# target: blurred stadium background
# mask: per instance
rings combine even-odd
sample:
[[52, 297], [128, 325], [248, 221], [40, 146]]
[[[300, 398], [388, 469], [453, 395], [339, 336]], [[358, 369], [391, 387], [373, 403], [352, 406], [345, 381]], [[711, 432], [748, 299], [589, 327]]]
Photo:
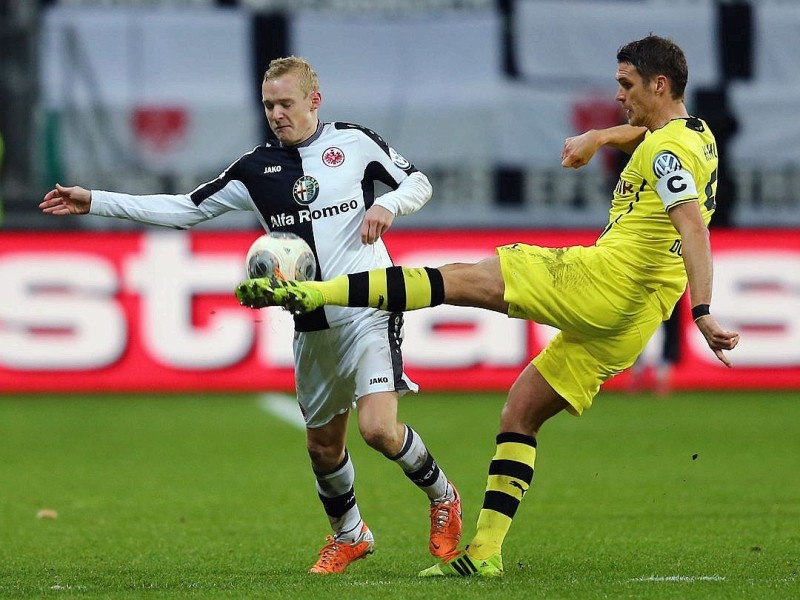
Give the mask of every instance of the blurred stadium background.
[[[229, 291], [241, 276], [241, 259], [258, 228], [251, 214], [230, 214], [187, 233], [142, 228], [128, 222], [99, 218], [46, 218], [36, 204], [55, 182], [138, 193], [185, 192], [218, 175], [230, 162], [265, 139], [268, 127], [260, 105], [260, 79], [270, 58], [292, 53], [307, 57], [319, 72], [323, 94], [322, 119], [358, 122], [373, 128], [433, 179], [436, 196], [422, 212], [399, 220], [387, 240], [397, 264], [432, 264], [483, 257], [497, 244], [523, 240], [552, 245], [591, 243], [603, 225], [621, 157], [607, 151], [579, 172], [561, 169], [558, 161], [564, 138], [589, 128], [621, 122], [614, 96], [615, 51], [623, 43], [652, 31], [672, 37], [684, 47], [690, 63], [688, 109], [710, 121], [719, 141], [722, 164], [714, 238], [716, 269], [715, 312], [722, 321], [745, 334], [735, 354], [737, 369], [726, 372], [707, 351], [681, 305], [677, 330], [665, 328], [649, 353], [657, 363], [662, 336], [674, 350], [673, 387], [800, 388], [800, 91], [800, 68], [796, 40], [800, 19], [799, 3], [775, 0], [740, 2], [633, 0], [292, 0], [71, 0], [38, 2], [0, 1], [0, 129], [5, 145], [0, 192], [5, 208], [0, 250], [0, 391], [259, 389], [291, 389], [290, 322], [271, 311], [255, 315], [234, 305]], [[548, 340], [548, 329], [466, 309], [444, 308], [408, 317], [408, 368], [427, 389], [504, 389], [527, 358]], [[609, 386], [623, 385], [627, 373]]]
[[[744, 334], [730, 371], [720, 366], [692, 325], [685, 302], [647, 351], [644, 363], [610, 381], [601, 406], [585, 419], [558, 418], [544, 433], [534, 497], [509, 538], [511, 582], [530, 579], [530, 586], [460, 586], [458, 598], [504, 597], [797, 598], [798, 566], [798, 395], [800, 384], [800, 3], [788, 0], [60, 0], [0, 0], [0, 196], [4, 210], [0, 241], [0, 596], [192, 597], [318, 597], [338, 592], [365, 597], [437, 598], [438, 587], [417, 584], [412, 575], [427, 564], [418, 496], [353, 434], [350, 446], [359, 469], [359, 497], [381, 537], [380, 551], [340, 583], [310, 581], [304, 575], [328, 526], [316, 500], [292, 397], [291, 321], [279, 310], [250, 311], [237, 306], [231, 293], [259, 226], [248, 214], [231, 214], [184, 233], [102, 218], [47, 218], [36, 205], [55, 182], [138, 193], [189, 192], [266, 138], [267, 126], [260, 104], [260, 80], [269, 59], [291, 53], [307, 57], [321, 76], [323, 120], [353, 121], [372, 127], [432, 178], [435, 198], [418, 214], [398, 220], [385, 240], [397, 264], [431, 265], [485, 257], [496, 245], [523, 240], [546, 245], [591, 244], [603, 226], [621, 157], [609, 151], [578, 172], [559, 167], [563, 139], [585, 129], [619, 123], [614, 77], [616, 48], [650, 32], [673, 37], [687, 51], [690, 67], [687, 107], [711, 123], [719, 142], [723, 168], [712, 235], [716, 272], [714, 310], [720, 321]], [[408, 371], [426, 392], [403, 402], [403, 415], [421, 432], [463, 491], [466, 534], [471, 534], [504, 390], [553, 331], [479, 310], [440, 307], [407, 314], [405, 354]], [[301, 515], [287, 535], [286, 506]], [[38, 509], [58, 510], [58, 520], [34, 518]], [[674, 392], [669, 401], [643, 391]], [[296, 547], [270, 545], [291, 536]]]

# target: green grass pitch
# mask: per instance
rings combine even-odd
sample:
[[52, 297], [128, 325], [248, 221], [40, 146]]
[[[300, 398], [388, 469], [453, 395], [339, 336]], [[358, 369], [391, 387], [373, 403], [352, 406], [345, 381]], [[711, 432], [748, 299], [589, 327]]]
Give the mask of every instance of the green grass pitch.
[[[427, 552], [427, 502], [394, 465], [365, 446], [352, 422], [349, 445], [357, 470], [356, 491], [362, 513], [376, 536], [376, 554], [351, 566], [344, 576], [316, 577], [306, 574], [329, 531], [309, 470], [302, 429], [264, 409], [260, 397], [248, 395], [76, 397], [0, 396], [0, 598], [373, 598], [377, 599], [580, 598], [800, 598], [800, 393], [742, 392], [736, 393], [677, 393], [668, 398], [602, 393], [583, 418], [559, 415], [541, 431], [535, 480], [518, 513], [504, 548], [506, 575], [502, 580], [419, 580], [415, 573], [433, 563]], [[474, 533], [503, 394], [422, 394], [402, 400], [401, 417], [421, 433], [438, 461], [457, 484], [464, 500], [465, 540]], [[58, 518], [37, 518], [40, 509], [55, 509]]]

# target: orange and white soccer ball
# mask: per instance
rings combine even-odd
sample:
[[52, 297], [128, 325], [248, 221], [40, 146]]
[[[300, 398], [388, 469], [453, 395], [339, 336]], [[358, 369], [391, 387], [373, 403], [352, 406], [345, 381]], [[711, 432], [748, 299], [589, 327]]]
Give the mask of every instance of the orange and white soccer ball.
[[281, 279], [303, 281], [314, 280], [316, 273], [316, 259], [310, 247], [305, 240], [294, 234], [286, 232], [272, 232], [263, 235], [256, 239], [250, 247], [246, 257], [246, 272], [248, 278], [254, 278], [275, 277]]

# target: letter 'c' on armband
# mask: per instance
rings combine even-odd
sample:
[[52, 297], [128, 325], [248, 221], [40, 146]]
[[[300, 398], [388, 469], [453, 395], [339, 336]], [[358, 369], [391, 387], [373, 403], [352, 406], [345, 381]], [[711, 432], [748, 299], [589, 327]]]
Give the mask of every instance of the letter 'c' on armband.
[[692, 317], [695, 322], [704, 316], [709, 315], [710, 313], [710, 304], [700, 304], [695, 306], [691, 309]]

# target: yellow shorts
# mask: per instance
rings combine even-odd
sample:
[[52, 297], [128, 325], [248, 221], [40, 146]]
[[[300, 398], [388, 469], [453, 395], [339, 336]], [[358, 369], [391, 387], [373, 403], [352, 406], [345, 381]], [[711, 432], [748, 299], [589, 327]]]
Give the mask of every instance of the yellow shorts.
[[663, 319], [660, 307], [642, 286], [635, 283], [619, 271], [606, 249], [594, 246], [587, 247], [547, 248], [522, 244], [515, 244], [497, 248], [505, 284], [505, 299], [509, 304], [508, 317], [525, 319], [554, 327], [561, 330], [532, 362], [545, 379], [570, 405], [572, 414], [579, 415], [588, 407], [604, 382], [632, 365]]

